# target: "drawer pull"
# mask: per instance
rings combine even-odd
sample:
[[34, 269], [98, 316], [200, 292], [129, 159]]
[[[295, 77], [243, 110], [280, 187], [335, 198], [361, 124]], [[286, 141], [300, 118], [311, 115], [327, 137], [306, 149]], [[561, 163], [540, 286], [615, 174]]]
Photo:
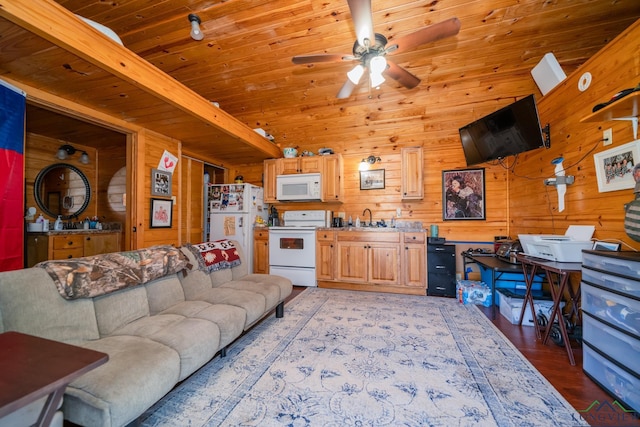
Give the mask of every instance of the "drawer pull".
[[73, 241], [68, 241], [67, 244], [69, 245], [73, 245]]

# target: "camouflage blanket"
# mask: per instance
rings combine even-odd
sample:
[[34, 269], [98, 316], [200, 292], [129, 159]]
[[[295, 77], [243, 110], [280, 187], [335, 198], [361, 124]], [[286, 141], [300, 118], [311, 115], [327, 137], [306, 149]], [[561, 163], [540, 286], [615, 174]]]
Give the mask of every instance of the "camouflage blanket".
[[104, 254], [94, 256], [64, 260], [54, 260], [38, 263], [35, 267], [44, 268], [54, 281], [59, 292], [64, 299], [91, 298], [119, 290], [143, 284], [158, 278], [178, 272], [186, 268], [188, 263], [186, 256], [178, 249], [169, 245], [163, 245], [133, 251]]
[[207, 272], [211, 272], [226, 268], [230, 268], [241, 263], [240, 257], [233, 242], [225, 239], [201, 243], [193, 245], [189, 244], [185, 245], [194, 255], [198, 261], [199, 269]]

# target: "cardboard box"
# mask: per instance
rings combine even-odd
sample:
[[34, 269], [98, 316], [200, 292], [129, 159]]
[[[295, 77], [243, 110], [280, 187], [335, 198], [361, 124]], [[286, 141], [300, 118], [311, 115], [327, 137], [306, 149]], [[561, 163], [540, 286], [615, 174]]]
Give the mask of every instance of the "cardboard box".
[[[524, 299], [507, 296], [497, 290], [496, 300], [500, 307], [500, 313], [513, 324], [517, 324], [518, 323]], [[534, 306], [536, 314], [541, 313], [545, 315], [548, 322], [552, 309], [553, 301], [547, 300], [540, 300], [534, 299]], [[526, 307], [522, 323], [523, 326], [533, 326], [534, 319], [530, 308]], [[564, 302], [561, 303], [561, 308], [564, 307]]]
[[458, 280], [456, 283], [456, 295], [460, 303], [482, 305], [486, 307], [491, 307], [491, 290], [484, 282], [469, 280]]

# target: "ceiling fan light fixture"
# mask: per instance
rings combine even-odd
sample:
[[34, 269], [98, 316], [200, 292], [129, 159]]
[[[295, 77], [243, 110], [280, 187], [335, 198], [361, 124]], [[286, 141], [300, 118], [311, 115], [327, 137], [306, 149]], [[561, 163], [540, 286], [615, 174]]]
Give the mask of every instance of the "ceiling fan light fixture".
[[375, 56], [370, 60], [369, 65], [372, 74], [380, 74], [385, 70], [387, 66], [387, 62], [386, 59], [382, 56]]
[[382, 83], [384, 83], [385, 79], [383, 75], [380, 73], [375, 72], [371, 71], [370, 76], [371, 87], [378, 89]]
[[361, 78], [364, 73], [364, 67], [360, 64], [358, 64], [358, 65], [348, 72], [347, 75], [350, 81], [354, 84], [358, 84]]
[[201, 21], [198, 15], [194, 14], [189, 14], [188, 17], [189, 20], [191, 25], [191, 29], [190, 34], [191, 38], [197, 41], [199, 41], [203, 39], [204, 38], [204, 34], [202, 32], [200, 28]]

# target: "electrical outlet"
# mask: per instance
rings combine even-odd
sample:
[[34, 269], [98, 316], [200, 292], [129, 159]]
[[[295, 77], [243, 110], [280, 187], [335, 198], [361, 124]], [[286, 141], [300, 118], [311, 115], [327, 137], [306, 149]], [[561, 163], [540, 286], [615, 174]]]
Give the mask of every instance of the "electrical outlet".
[[402, 212], [401, 208], [397, 208], [396, 211], [396, 216], [397, 218], [401, 218], [402, 214]]
[[603, 131], [603, 145], [605, 146], [610, 145], [613, 143], [612, 134], [612, 130], [613, 129], [609, 128]]

